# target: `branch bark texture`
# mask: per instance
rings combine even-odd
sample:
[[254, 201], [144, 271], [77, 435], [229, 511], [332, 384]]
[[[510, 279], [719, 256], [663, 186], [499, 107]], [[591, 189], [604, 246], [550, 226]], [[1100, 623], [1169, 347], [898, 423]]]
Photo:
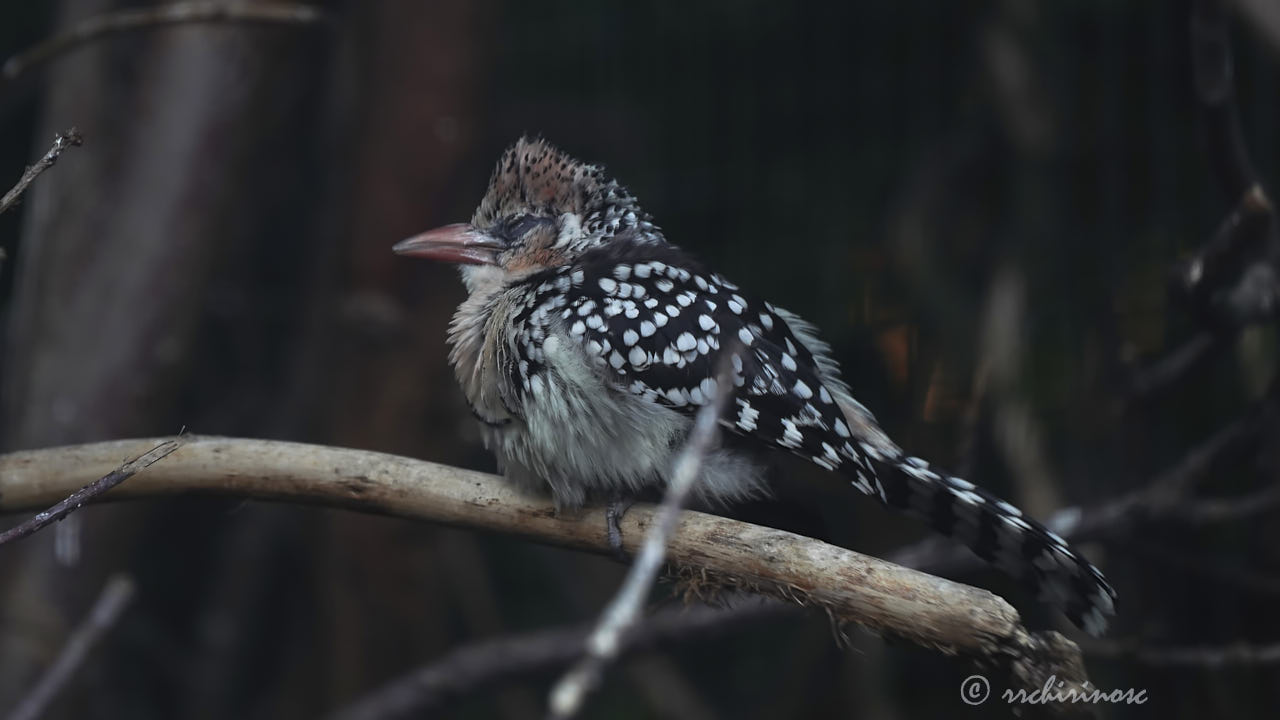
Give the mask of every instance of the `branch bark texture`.
[[[699, 594], [714, 595], [724, 589], [746, 589], [825, 609], [838, 621], [855, 623], [949, 653], [959, 653], [1011, 668], [1013, 675], [1034, 683], [1052, 673], [1061, 678], [1084, 679], [1076, 646], [1053, 634], [1037, 637], [1023, 630], [1016, 610], [992, 593], [932, 576], [791, 533], [688, 510], [682, 513], [667, 550], [671, 569]], [[145, 470], [103, 496], [110, 499], [135, 499], [196, 492], [212, 492], [260, 499], [321, 504], [513, 534], [543, 543], [608, 554], [603, 507], [558, 514], [549, 501], [520, 494], [498, 476], [368, 451], [273, 441], [186, 436], [183, 444], [162, 463]], [[123, 458], [140, 455], [166, 439], [125, 440], [20, 452], [0, 456], [0, 513], [46, 507], [76, 490], [88, 479], [109, 473]], [[657, 513], [652, 505], [636, 504], [621, 521], [625, 551], [636, 553]]]

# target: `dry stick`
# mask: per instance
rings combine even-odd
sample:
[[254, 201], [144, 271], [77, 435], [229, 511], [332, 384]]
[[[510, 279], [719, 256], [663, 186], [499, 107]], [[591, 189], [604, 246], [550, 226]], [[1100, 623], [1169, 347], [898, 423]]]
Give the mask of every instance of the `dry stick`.
[[1234, 0], [1234, 4], [1242, 14], [1251, 20], [1250, 27], [1263, 36], [1270, 45], [1273, 52], [1280, 51], [1280, 6], [1272, 0]]
[[1054, 531], [1079, 540], [1084, 540], [1133, 529], [1140, 521], [1178, 519], [1181, 509], [1198, 503], [1188, 495], [1202, 481], [1207, 478], [1215, 463], [1232, 451], [1255, 439], [1276, 413], [1266, 400], [1216, 432], [1203, 442], [1187, 451], [1175, 465], [1159, 474], [1142, 488], [1089, 509], [1069, 508], [1056, 512], [1049, 523]]
[[1280, 482], [1253, 493], [1237, 497], [1221, 498], [1205, 498], [1189, 503], [1172, 506], [1164, 513], [1168, 518], [1186, 526], [1193, 527], [1236, 521], [1271, 512], [1280, 507]]
[[[388, 683], [332, 715], [330, 720], [393, 720], [399, 718], [420, 718], [441, 710], [451, 703], [497, 683], [558, 670], [581, 657], [585, 641], [592, 629], [591, 625], [576, 625], [484, 640], [454, 650], [432, 662]], [[705, 606], [665, 608], [642, 620], [635, 630], [621, 638], [620, 653], [626, 654], [703, 639], [771, 619], [786, 617], [797, 609], [793, 606], [776, 601], [747, 602], [730, 608], [716, 608]]]
[[605, 609], [587, 642], [585, 656], [557, 682], [550, 695], [550, 717], [555, 718], [571, 718], [579, 712], [587, 694], [598, 685], [604, 667], [618, 656], [622, 638], [636, 625], [646, 598], [663, 564], [669, 539], [676, 527], [681, 511], [701, 471], [702, 464], [717, 438], [718, 423], [733, 389], [732, 376], [722, 370], [717, 375], [717, 389], [710, 401], [699, 410], [686, 443], [674, 463], [672, 474], [661, 505], [657, 521], [648, 531], [640, 554], [633, 564], [617, 594]]
[[173, 24], [222, 22], [235, 23], [261, 23], [307, 25], [320, 23], [328, 18], [323, 10], [306, 4], [291, 3], [203, 2], [179, 2], [148, 8], [123, 10], [91, 17], [27, 50], [12, 57], [0, 68], [0, 83], [11, 82], [30, 70], [68, 51], [107, 35]]
[[[1217, 289], [1234, 273], [1238, 273], [1243, 258], [1264, 248], [1273, 210], [1271, 203], [1262, 187], [1255, 183], [1247, 188], [1221, 222], [1211, 237], [1188, 259], [1176, 265], [1172, 275], [1173, 287], [1180, 293], [1190, 296], [1205, 295], [1207, 290]], [[1207, 302], [1209, 298], [1201, 296], [1200, 303]]]
[[15, 186], [0, 199], [0, 215], [10, 209], [19, 199], [33, 181], [44, 171], [55, 164], [62, 152], [69, 147], [82, 145], [83, 139], [74, 127], [64, 132], [57, 134], [51, 148], [34, 164], [26, 169]]
[[9, 716], [7, 720], [34, 720], [41, 716], [83, 663], [92, 649], [108, 631], [112, 629], [133, 598], [134, 592], [133, 582], [125, 575], [114, 575], [108, 581], [89, 614], [70, 636], [59, 655], [32, 690], [22, 699]]
[[[874, 631], [948, 653], [957, 653], [1017, 669], [1033, 689], [1037, 673], [1083, 678], [1083, 668], [1071, 662], [1073, 646], [1046, 653], [1046, 639], [1026, 633], [1014, 608], [993, 593], [939, 578], [792, 533], [685, 510], [667, 548], [669, 562], [676, 574], [696, 579], [696, 588], [709, 595], [721, 590], [744, 589], [827, 611], [839, 622], [858, 623]], [[183, 447], [163, 462], [107, 493], [106, 499], [153, 497], [200, 491], [254, 498], [323, 504], [516, 535], [540, 542], [610, 555], [602, 507], [560, 514], [548, 500], [529, 496], [493, 475], [373, 452], [273, 441], [186, 436]], [[0, 512], [42, 507], [66, 495], [83, 477], [108, 472], [120, 458], [155, 446], [157, 440], [130, 440], [20, 452], [0, 456]], [[638, 554], [647, 528], [657, 520], [654, 506], [637, 503], [622, 519], [623, 545], [627, 553]]]
[[1130, 382], [1130, 387], [1122, 405], [1127, 405], [1147, 399], [1182, 381], [1208, 359], [1223, 348], [1219, 335], [1207, 330], [1202, 330], [1148, 366], [1135, 373]]
[[26, 537], [63, 518], [98, 496], [117, 486], [133, 475], [166, 457], [179, 448], [182, 443], [178, 440], [169, 440], [159, 444], [147, 452], [127, 461], [114, 470], [76, 491], [55, 505], [13, 528], [0, 533], [0, 545]]
[[[1279, 489], [1272, 489], [1241, 498], [1193, 499], [1188, 496], [1198, 483], [1207, 477], [1215, 462], [1243, 444], [1252, 441], [1272, 419], [1276, 411], [1265, 400], [1243, 416], [1235, 420], [1186, 453], [1175, 465], [1156, 476], [1139, 489], [1093, 506], [1071, 506], [1056, 511], [1045, 520], [1046, 527], [1058, 534], [1077, 542], [1130, 536], [1147, 522], [1158, 521], [1181, 522], [1194, 525], [1226, 520], [1266, 511], [1267, 507], [1245, 506], [1246, 502], [1268, 501]], [[980, 568], [986, 565], [966, 549], [940, 538], [930, 537], [897, 550], [886, 557], [893, 562], [927, 572], [948, 574]]]
[[1250, 187], [1258, 184], [1257, 176], [1246, 147], [1236, 102], [1234, 64], [1231, 48], [1229, 19], [1224, 0], [1192, 0], [1189, 37], [1195, 92], [1206, 123], [1210, 157], [1229, 196], [1237, 197], [1246, 193]]
[[[1190, 27], [1190, 48], [1196, 93], [1205, 122], [1209, 156], [1228, 195], [1239, 199], [1216, 233], [1190, 260], [1175, 270], [1172, 285], [1199, 305], [1202, 322], [1227, 326], [1214, 329], [1208, 327], [1134, 377], [1125, 405], [1143, 400], [1177, 383], [1225, 345], [1245, 323], [1275, 318], [1275, 312], [1242, 313], [1237, 311], [1215, 321], [1210, 304], [1222, 283], [1241, 266], [1243, 257], [1251, 252], [1257, 256], [1269, 242], [1271, 254], [1280, 253], [1280, 233], [1273, 205], [1259, 179], [1246, 147], [1236, 101], [1228, 15], [1223, 0], [1193, 0]], [[1274, 300], [1274, 294], [1264, 294], [1259, 299], [1265, 303]]]
[[1092, 656], [1130, 660], [1140, 664], [1155, 667], [1207, 669], [1233, 668], [1280, 664], [1280, 644], [1263, 645], [1259, 646], [1244, 643], [1220, 646], [1190, 647], [1147, 647], [1134, 643], [1113, 642], [1090, 640], [1083, 647], [1085, 653]]
[[1170, 574], [1184, 580], [1192, 576], [1199, 576], [1204, 579], [1203, 586], [1213, 588], [1216, 593], [1226, 595], [1229, 587], [1240, 594], [1259, 595], [1272, 598], [1280, 598], [1280, 578], [1273, 573], [1255, 570], [1241, 565], [1241, 561], [1221, 553], [1191, 551], [1184, 548], [1172, 550], [1166, 545], [1135, 538], [1128, 543], [1127, 550], [1145, 564], [1157, 564], [1168, 568]]

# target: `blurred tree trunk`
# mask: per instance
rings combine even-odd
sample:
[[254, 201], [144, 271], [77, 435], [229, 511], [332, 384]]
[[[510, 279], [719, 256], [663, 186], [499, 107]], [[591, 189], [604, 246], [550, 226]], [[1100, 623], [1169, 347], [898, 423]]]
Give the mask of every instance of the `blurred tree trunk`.
[[[390, 253], [390, 244], [433, 226], [469, 219], [472, 204], [479, 200], [491, 152], [470, 150], [477, 135], [476, 90], [484, 69], [473, 38], [482, 37], [483, 3], [426, 4], [404, 1], [351, 5], [348, 16], [356, 61], [347, 102], [361, 109], [334, 161], [343, 163], [335, 193], [337, 263], [319, 270], [311, 303], [328, 320], [304, 346], [298, 361], [315, 365], [298, 373], [313, 379], [295, 405], [315, 424], [310, 430], [319, 441], [474, 465], [475, 433], [448, 364], [445, 331], [463, 292], [454, 268], [406, 261]], [[299, 658], [312, 664], [308, 679], [328, 709], [344, 704], [388, 678], [450, 648], [459, 634], [458, 582], [440, 547], [442, 539], [472, 551], [473, 537], [416, 524], [344, 513], [326, 513], [311, 540], [316, 562], [324, 567], [315, 595], [320, 633], [313, 652]], [[463, 605], [492, 603], [492, 597], [462, 599]], [[490, 627], [469, 632], [496, 632], [501, 627]], [[472, 186], [461, 185], [459, 177], [472, 179]], [[470, 571], [485, 574], [483, 565]]]
[[[272, 410], [272, 395], [253, 391], [271, 383], [270, 337], [289, 333], [289, 274], [281, 274], [283, 289], [246, 281], [281, 266], [282, 251], [301, 238], [297, 200], [314, 181], [303, 153], [314, 137], [316, 67], [323, 59], [314, 29], [225, 25], [179, 26], [109, 38], [72, 51], [49, 65], [38, 145], [56, 130], [77, 125], [87, 144], [67, 172], [48, 173], [28, 197], [17, 257], [19, 264], [4, 366], [3, 447], [34, 447], [122, 436], [175, 433], [186, 424], [200, 431], [246, 431]], [[14, 631], [0, 637], [0, 707], [10, 707], [54, 653], [110, 571], [135, 565], [132, 549], [151, 551], [149, 531], [171, 519], [169, 506], [93, 508], [78, 515], [60, 540], [74, 548], [83, 537], [83, 553], [63, 553], [55, 560], [55, 532], [44, 533], [0, 556], [0, 611]], [[92, 705], [62, 702], [55, 709], [79, 717], [112, 715], [146, 701], [110, 683]], [[59, 26], [131, 3], [102, 0], [64, 0]], [[140, 599], [143, 609], [183, 583], [143, 578]], [[187, 559], [200, 557], [207, 538], [194, 537], [182, 551]]]
[[[428, 7], [407, 1], [345, 6], [337, 35], [290, 27], [180, 26], [107, 39], [60, 58], [50, 68], [39, 136], [76, 124], [87, 138], [73, 172], [50, 173], [27, 201], [4, 366], [3, 446], [29, 447], [180, 430], [307, 439], [460, 461], [474, 441], [445, 359], [444, 330], [462, 291], [452, 270], [396, 261], [390, 244], [429, 225], [464, 219], [482, 188], [483, 172], [469, 174], [476, 187], [456, 188], [456, 177], [474, 135], [472, 38], [483, 6]], [[110, 571], [124, 567], [139, 575], [139, 606], [82, 681], [93, 685], [96, 703], [63, 702], [55, 709], [78, 716], [111, 715], [128, 708], [141, 715], [207, 717], [316, 714], [453, 642], [458, 593], [439, 592], [448, 575], [432, 530], [394, 521], [279, 507], [234, 507], [215, 501], [174, 502], [162, 506], [93, 508], [78, 515], [84, 552], [73, 567], [57, 560], [54, 533], [45, 533], [0, 557], [0, 610], [15, 632], [0, 639], [0, 708], [11, 704], [52, 656]], [[67, 0], [60, 10], [63, 25], [129, 3]]]

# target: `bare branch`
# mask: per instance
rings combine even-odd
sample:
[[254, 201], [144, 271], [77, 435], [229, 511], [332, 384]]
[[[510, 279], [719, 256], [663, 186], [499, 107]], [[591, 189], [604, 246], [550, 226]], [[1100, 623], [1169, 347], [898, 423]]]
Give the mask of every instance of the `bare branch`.
[[30, 536], [41, 529], [60, 520], [100, 495], [117, 486], [138, 472], [150, 466], [169, 455], [181, 446], [181, 440], [168, 440], [160, 443], [148, 451], [127, 461], [115, 469], [89, 484], [77, 490], [51, 507], [15, 527], [0, 533], [0, 545]]
[[1193, 0], [1190, 23], [1190, 43], [1194, 84], [1205, 124], [1208, 155], [1227, 194], [1237, 201], [1214, 235], [1190, 260], [1174, 268], [1171, 283], [1174, 289], [1191, 300], [1199, 314], [1203, 330], [1134, 377], [1125, 404], [1148, 398], [1178, 382], [1219, 350], [1246, 324], [1275, 320], [1280, 302], [1280, 287], [1272, 261], [1280, 254], [1280, 226], [1277, 222], [1275, 208], [1259, 178], [1246, 147], [1234, 90], [1234, 70], [1226, 0]]
[[1192, 502], [1177, 504], [1169, 507], [1164, 514], [1166, 518], [1192, 527], [1240, 520], [1271, 512], [1280, 507], [1280, 484], [1276, 484], [1259, 491], [1238, 497], [1220, 498], [1205, 498]]
[[1086, 655], [1127, 660], [1154, 667], [1210, 669], [1233, 668], [1280, 664], [1280, 643], [1260, 646], [1243, 643], [1220, 646], [1188, 647], [1156, 647], [1148, 646], [1139, 641], [1117, 642], [1090, 640], [1084, 644], [1083, 649]]
[[[1212, 237], [1190, 258], [1176, 266], [1172, 278], [1173, 287], [1181, 293], [1188, 295], [1203, 295], [1209, 289], [1221, 287], [1231, 274], [1239, 271], [1242, 257], [1264, 248], [1273, 208], [1262, 187], [1253, 183], [1239, 198], [1236, 204], [1222, 221]], [[1205, 297], [1198, 301], [1204, 304], [1209, 299]]]
[[1190, 494], [1197, 484], [1208, 476], [1215, 463], [1235, 449], [1257, 437], [1274, 413], [1269, 403], [1263, 402], [1250, 412], [1226, 425], [1200, 444], [1187, 451], [1175, 465], [1162, 472], [1140, 489], [1090, 509], [1067, 509], [1056, 514], [1052, 524], [1055, 531], [1079, 539], [1088, 539], [1134, 526], [1136, 520], [1149, 520], [1176, 516], [1180, 508], [1195, 502]]
[[1234, 0], [1234, 4], [1238, 7], [1240, 13], [1247, 18], [1252, 20], [1251, 26], [1254, 30], [1259, 32], [1270, 45], [1273, 52], [1280, 53], [1280, 6], [1270, 0]]
[[193, 1], [111, 12], [89, 18], [31, 48], [9, 58], [0, 69], [0, 87], [15, 80], [27, 72], [61, 55], [107, 35], [177, 24], [212, 23], [313, 25], [327, 20], [326, 14], [318, 7], [297, 3], [261, 3], [218, 1], [205, 2]]
[[44, 171], [55, 164], [62, 152], [69, 147], [82, 145], [83, 140], [75, 127], [57, 135], [51, 148], [34, 164], [25, 171], [15, 186], [0, 199], [0, 215], [14, 206], [31, 183]]
[[604, 667], [618, 656], [622, 639], [637, 623], [648, 594], [663, 564], [669, 539], [674, 531], [682, 509], [701, 471], [701, 466], [716, 441], [719, 419], [732, 393], [732, 376], [721, 367], [713, 397], [699, 411], [684, 447], [675, 460], [670, 481], [664, 495], [657, 522], [649, 529], [639, 556], [633, 564], [616, 596], [603, 611], [596, 627], [587, 640], [584, 657], [562, 677], [552, 690], [550, 698], [550, 717], [569, 718], [579, 714], [586, 695], [598, 685]]
[[[666, 552], [675, 574], [694, 579], [696, 592], [709, 596], [725, 590], [744, 589], [825, 610], [837, 621], [859, 623], [875, 631], [949, 653], [959, 653], [1002, 666], [1017, 666], [1035, 687], [1034, 677], [1084, 678], [1077, 651], [1046, 653], [1042, 648], [1055, 645], [1056, 633], [1040, 637], [1026, 633], [1014, 608], [992, 593], [932, 576], [791, 533], [691, 511], [683, 511]], [[166, 461], [106, 494], [111, 499], [150, 497], [200, 491], [263, 499], [324, 504], [512, 534], [541, 542], [609, 555], [602, 507], [558, 514], [549, 501], [527, 496], [496, 476], [378, 453], [285, 442], [190, 436]], [[129, 440], [20, 452], [0, 456], [0, 512], [37, 508], [65, 495], [85, 477], [108, 472], [117, 458], [155, 447], [157, 440]], [[638, 503], [622, 520], [624, 550], [636, 554], [648, 527], [657, 521], [655, 507]]]
[[[1045, 524], [1052, 531], [1076, 542], [1115, 537], [1126, 537], [1148, 522], [1163, 520], [1200, 524], [1229, 519], [1235, 513], [1241, 516], [1265, 511], [1272, 496], [1277, 490], [1271, 489], [1243, 498], [1214, 500], [1193, 498], [1190, 494], [1199, 482], [1208, 476], [1213, 464], [1229, 452], [1254, 439], [1271, 420], [1275, 412], [1269, 402], [1263, 402], [1247, 414], [1235, 420], [1186, 453], [1175, 465], [1157, 475], [1142, 487], [1119, 497], [1093, 506], [1073, 506], [1060, 509], [1046, 519]], [[891, 561], [905, 566], [936, 573], [955, 573], [983, 567], [983, 563], [966, 549], [938, 538], [931, 537], [898, 550], [888, 556]]]
[[1246, 148], [1235, 97], [1234, 82], [1234, 64], [1230, 43], [1229, 20], [1224, 0], [1194, 0], [1192, 4], [1190, 35], [1192, 67], [1195, 88], [1207, 125], [1210, 160], [1216, 164], [1219, 177], [1229, 195], [1235, 198], [1244, 195], [1250, 187], [1258, 184], [1257, 177]]
[[[482, 641], [460, 648], [423, 667], [394, 680], [332, 716], [333, 720], [393, 720], [397, 718], [420, 718], [441, 710], [453, 701], [504, 681], [553, 671], [566, 666], [580, 657], [591, 626], [583, 625], [551, 629]], [[705, 606], [666, 608], [641, 621], [634, 631], [621, 636], [619, 651], [622, 655], [706, 638], [790, 614], [797, 608], [793, 605], [776, 601], [747, 601], [729, 608], [716, 608]]]
[[60, 654], [34, 687], [18, 704], [9, 716], [8, 720], [34, 720], [43, 715], [51, 703], [83, 664], [88, 655], [106, 633], [110, 631], [130, 604], [134, 595], [134, 586], [132, 581], [124, 575], [113, 575], [107, 582], [99, 597], [88, 615], [69, 637]]
[[1201, 363], [1223, 349], [1223, 345], [1215, 333], [1205, 330], [1200, 332], [1144, 369], [1135, 374], [1131, 381], [1125, 404], [1145, 400], [1180, 382], [1193, 371], [1200, 367]]

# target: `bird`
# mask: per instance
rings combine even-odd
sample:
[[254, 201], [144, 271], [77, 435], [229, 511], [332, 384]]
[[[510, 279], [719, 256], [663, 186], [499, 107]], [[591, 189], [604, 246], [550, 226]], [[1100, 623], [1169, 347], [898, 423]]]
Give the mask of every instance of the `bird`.
[[670, 241], [637, 199], [602, 167], [577, 160], [542, 138], [523, 136], [501, 154], [472, 220], [427, 231], [393, 245], [396, 254], [458, 265], [466, 293], [448, 328], [449, 360], [488, 449], [493, 452], [506, 479], [527, 491], [550, 494], [558, 508], [573, 508], [598, 499], [627, 497], [664, 487], [696, 412], [723, 392], [731, 393], [719, 422], [729, 439], [704, 457], [696, 487], [702, 499], [727, 504], [768, 493], [763, 460], [769, 450], [786, 450], [848, 480], [856, 489], [964, 543], [982, 559], [1025, 582], [1041, 599], [1089, 634], [1101, 635], [1115, 612], [1116, 593], [1101, 572], [1057, 534], [994, 494], [905, 453], [880, 427], [871, 412], [856, 400], [814, 325], [734, 283]]

